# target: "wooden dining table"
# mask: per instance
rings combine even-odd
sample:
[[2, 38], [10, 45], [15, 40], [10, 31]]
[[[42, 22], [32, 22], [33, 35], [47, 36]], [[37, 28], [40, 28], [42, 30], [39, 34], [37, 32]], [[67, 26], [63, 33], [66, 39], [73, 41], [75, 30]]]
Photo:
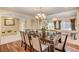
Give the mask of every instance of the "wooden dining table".
[[[39, 38], [43, 43], [44, 44], [48, 43], [49, 45], [49, 52], [54, 52], [54, 41], [52, 40], [47, 36], [48, 37], [39, 37]], [[29, 35], [29, 39], [31, 40], [31, 35]], [[32, 45], [31, 44], [31, 46], [32, 46]]]
[[43, 38], [45, 37], [42, 38], [41, 36], [40, 40], [43, 41], [44, 44], [48, 43], [49, 47], [49, 52], [54, 52], [54, 41], [47, 37]]

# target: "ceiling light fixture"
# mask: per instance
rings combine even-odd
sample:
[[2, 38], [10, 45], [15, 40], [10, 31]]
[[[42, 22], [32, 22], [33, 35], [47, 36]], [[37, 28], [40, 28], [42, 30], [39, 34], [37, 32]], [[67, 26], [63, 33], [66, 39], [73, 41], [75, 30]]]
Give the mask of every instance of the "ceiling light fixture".
[[34, 17], [38, 20], [45, 20], [46, 19], [46, 15], [43, 13], [42, 12], [42, 8], [41, 6], [39, 10], [40, 10], [39, 13]]

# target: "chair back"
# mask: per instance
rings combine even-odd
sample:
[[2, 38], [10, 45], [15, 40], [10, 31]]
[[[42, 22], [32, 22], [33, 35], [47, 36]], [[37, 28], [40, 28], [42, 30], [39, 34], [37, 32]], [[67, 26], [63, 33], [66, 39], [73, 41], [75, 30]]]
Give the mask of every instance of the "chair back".
[[25, 36], [25, 41], [28, 46], [30, 46], [30, 40], [27, 33], [23, 36]]
[[41, 44], [39, 38], [36, 36], [37, 37], [31, 36], [32, 40], [32, 44], [33, 48], [37, 51], [42, 51], [41, 46]]
[[60, 44], [59, 41], [59, 40], [61, 37], [61, 35], [57, 35], [55, 36], [54, 37], [54, 45], [58, 46], [56, 45]]
[[25, 33], [22, 31], [20, 31], [22, 41], [25, 42]]
[[65, 48], [67, 40], [68, 35], [66, 35], [65, 39], [62, 50], [64, 51], [62, 52], [65, 52]]
[[59, 51], [65, 52], [65, 47], [68, 35], [67, 33], [65, 36], [65, 34], [61, 36], [61, 43], [58, 43], [55, 49]]

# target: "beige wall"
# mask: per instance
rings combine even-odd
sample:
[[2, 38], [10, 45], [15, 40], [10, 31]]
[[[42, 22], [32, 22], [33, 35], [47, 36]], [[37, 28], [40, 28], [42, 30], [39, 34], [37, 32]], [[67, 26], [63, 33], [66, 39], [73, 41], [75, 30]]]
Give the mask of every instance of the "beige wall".
[[[15, 26], [12, 26], [8, 27], [3, 25], [4, 21], [5, 20], [1, 19], [1, 17], [0, 18], [0, 34], [1, 36], [1, 31], [2, 31], [6, 30], [4, 31], [10, 30], [14, 30], [12, 31], [17, 30], [19, 29], [20, 30], [24, 28], [22, 28], [22, 24], [20, 24], [20, 22], [23, 23], [25, 22], [22, 20], [28, 20], [29, 17], [31, 20], [32, 17], [26, 14], [18, 13], [13, 11], [7, 10], [1, 10], [0, 8], [0, 16], [4, 16], [7, 17], [19, 18], [15, 20]], [[16, 41], [21, 40], [20, 33], [18, 32], [15, 34], [12, 33], [12, 35], [10, 34], [7, 35], [6, 33], [7, 36], [5, 36], [5, 35], [0, 37], [0, 45], [3, 44], [4, 44]], [[18, 23], [19, 23], [19, 24], [18, 25]], [[19, 28], [18, 29], [18, 27], [19, 27]]]
[[0, 20], [0, 37], [1, 35], [1, 18]]
[[26, 29], [31, 29], [31, 19], [29, 18], [25, 20], [25, 25]]
[[77, 8], [77, 21], [76, 23], [77, 27], [77, 31], [79, 37], [79, 8]]
[[[1, 36], [12, 35], [17, 33], [18, 30], [19, 32], [19, 19], [17, 18], [13, 18], [15, 22], [14, 26], [5, 26], [4, 23], [5, 19], [10, 18], [8, 17], [1, 16], [0, 19], [1, 24], [0, 22], [1, 26], [1, 30], [0, 28]], [[7, 32], [10, 31], [12, 32]], [[1, 33], [4, 32], [6, 33]]]
[[25, 25], [26, 29], [34, 29], [35, 30], [40, 28], [40, 25], [38, 21], [39, 20], [33, 19], [28, 18], [27, 20], [26, 18]]

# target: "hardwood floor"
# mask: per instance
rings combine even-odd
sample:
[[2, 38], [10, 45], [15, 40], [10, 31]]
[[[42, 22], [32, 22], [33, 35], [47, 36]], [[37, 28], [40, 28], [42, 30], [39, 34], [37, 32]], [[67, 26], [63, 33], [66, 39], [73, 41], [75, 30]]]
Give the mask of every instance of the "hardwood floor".
[[[71, 52], [79, 52], [79, 45], [73, 44], [72, 43], [67, 43], [67, 47], [66, 48], [69, 49]], [[68, 48], [67, 47], [68, 47]]]
[[[15, 41], [17, 42], [13, 42], [6, 44], [0, 45], [0, 52], [25, 52], [30, 52], [30, 49], [28, 48], [27, 47], [26, 51], [24, 49], [24, 45], [22, 48], [21, 45], [21, 41]], [[67, 44], [67, 45], [69, 49], [69, 50], [73, 51], [74, 49], [74, 52], [79, 52], [79, 46], [72, 44]]]
[[23, 46], [22, 48], [21, 45], [21, 41], [16, 41], [18, 42], [7, 43], [9, 44], [0, 45], [0, 52], [24, 52], [29, 52], [29, 49], [28, 49], [25, 51]]

